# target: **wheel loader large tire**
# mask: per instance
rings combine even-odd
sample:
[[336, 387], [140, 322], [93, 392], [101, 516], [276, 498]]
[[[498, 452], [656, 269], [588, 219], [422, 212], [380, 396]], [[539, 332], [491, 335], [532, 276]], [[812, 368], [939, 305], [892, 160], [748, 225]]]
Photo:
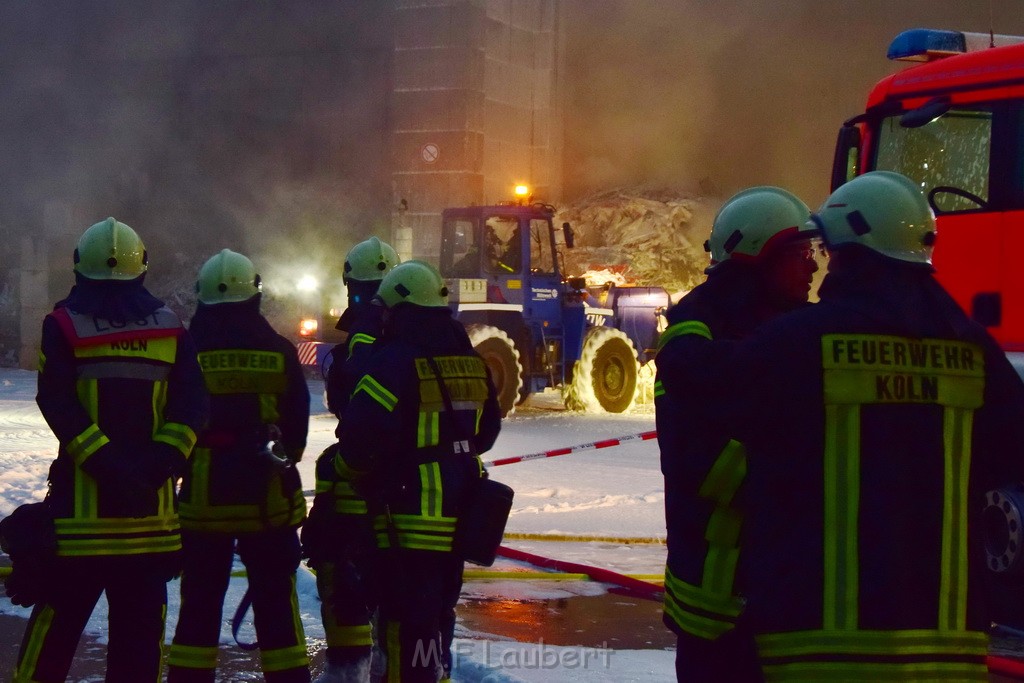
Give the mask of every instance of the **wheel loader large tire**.
[[520, 391], [523, 384], [520, 355], [513, 342], [503, 330], [489, 325], [469, 325], [467, 330], [471, 343], [483, 359], [489, 370], [497, 391], [498, 401], [503, 418], [513, 412], [520, 396]]
[[593, 327], [586, 333], [580, 358], [574, 367], [570, 384], [566, 392], [565, 402], [568, 409], [592, 412], [620, 413], [629, 410], [634, 403], [637, 392], [638, 363], [636, 351], [631, 341], [622, 331], [607, 327]]

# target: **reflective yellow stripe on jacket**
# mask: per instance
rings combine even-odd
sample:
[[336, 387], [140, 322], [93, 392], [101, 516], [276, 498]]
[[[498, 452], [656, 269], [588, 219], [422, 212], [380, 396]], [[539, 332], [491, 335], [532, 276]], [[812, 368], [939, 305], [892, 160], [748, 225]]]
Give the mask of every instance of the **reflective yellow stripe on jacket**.
[[735, 573], [740, 551], [738, 544], [742, 516], [730, 503], [746, 475], [746, 456], [744, 447], [736, 441], [729, 441], [719, 455], [698, 492], [701, 497], [715, 502], [715, 507], [709, 519], [705, 532], [708, 549], [705, 558], [700, 586], [688, 583], [678, 578], [666, 567], [664, 611], [682, 630], [713, 640], [732, 629], [743, 607], [743, 600], [734, 594]]
[[389, 412], [392, 412], [397, 404], [398, 400], [396, 396], [388, 390], [378, 381], [369, 375], [364, 375], [357, 384], [353, 394], [354, 395], [362, 391], [366, 393]]
[[419, 514], [394, 514], [390, 516], [391, 527], [388, 526], [388, 517], [381, 515], [373, 519], [378, 548], [390, 548], [394, 539], [399, 546], [404, 548], [445, 552], [451, 552], [456, 522], [456, 517], [443, 515], [443, 487], [439, 462], [431, 462], [418, 465], [420, 480], [420, 507]]
[[891, 403], [931, 403], [943, 406], [944, 478], [944, 508], [942, 524], [942, 566], [938, 626], [945, 630], [964, 631], [966, 623], [968, 477], [971, 457], [970, 438], [974, 410], [982, 405], [984, 389], [984, 354], [978, 346], [962, 342], [930, 339], [915, 340], [883, 335], [825, 335], [822, 340], [826, 424], [824, 514], [824, 629], [856, 629], [859, 588], [857, 544], [860, 488], [860, 406], [868, 404]]
[[365, 500], [358, 495], [349, 481], [333, 481], [317, 479], [315, 491], [316, 495], [330, 493], [334, 504], [334, 510], [337, 514], [350, 515], [362, 515], [367, 513], [367, 505]]
[[761, 635], [756, 640], [766, 681], [822, 681], [827, 680], [860, 681], [988, 681], [988, 671], [985, 662], [989, 638], [984, 632], [915, 629], [888, 631], [865, 630], [849, 631], [803, 631]]
[[[300, 489], [290, 493], [283, 489], [281, 473], [267, 473], [267, 491], [261, 500], [241, 503], [223, 503], [214, 498], [215, 487], [225, 482], [211, 482], [211, 464], [217, 456], [215, 449], [201, 447], [195, 449], [190, 468], [188, 485], [179, 505], [182, 527], [191, 530], [226, 533], [248, 533], [299, 525], [305, 517], [306, 503]], [[287, 389], [285, 356], [282, 352], [254, 349], [216, 349], [199, 352], [198, 357], [207, 389], [214, 398], [235, 394], [256, 395], [259, 409], [259, 425], [273, 424], [279, 418], [278, 396]], [[173, 441], [176, 434], [164, 425], [164, 441]], [[255, 470], [265, 465], [256, 461], [258, 457], [254, 447], [252, 466]]]
[[[697, 320], [689, 320], [673, 324], [666, 329], [659, 338], [658, 345], [658, 351], [660, 352], [668, 342], [678, 337], [685, 335], [696, 335], [712, 341], [713, 337], [709, 328], [704, 322]], [[655, 398], [664, 395], [664, 388], [661, 381], [656, 380], [654, 388], [654, 394]]]
[[[969, 343], [939, 339], [918, 340], [884, 335], [835, 334], [822, 337], [825, 407], [823, 609], [821, 630], [761, 634], [756, 641], [767, 681], [830, 680], [901, 681], [988, 681], [986, 660], [988, 634], [967, 630], [967, 510], [973, 412], [982, 405], [984, 389], [984, 358], [982, 348]], [[861, 628], [859, 616], [860, 585], [858, 547], [861, 488], [860, 460], [861, 406], [894, 403], [934, 404], [943, 407], [944, 502], [941, 529], [941, 580], [935, 603], [935, 628], [882, 631]]]
[[[440, 443], [440, 415], [448, 409], [441, 385], [442, 380], [453, 412], [473, 415], [474, 434], [478, 428], [484, 405], [488, 397], [487, 370], [483, 360], [477, 356], [434, 356], [432, 365], [429, 358], [415, 358], [419, 386], [418, 397], [416, 457], [424, 458], [471, 457], [472, 448], [467, 439], [471, 434], [460, 435], [451, 445]], [[379, 515], [373, 519], [378, 548], [389, 548], [395, 544], [403, 548], [451, 553], [457, 517], [445, 515], [445, 495], [440, 464], [436, 459], [417, 465], [420, 497], [418, 514], [409, 514], [408, 507], [399, 513], [393, 510], [390, 517]], [[397, 405], [397, 397], [367, 374], [359, 382], [356, 391], [365, 391], [389, 412]]]
[[125, 555], [170, 552], [181, 550], [180, 529], [174, 503], [174, 489], [170, 479], [157, 490], [155, 513], [141, 518], [99, 517], [100, 492], [94, 479], [81, 470], [81, 465], [109, 441], [98, 425], [100, 382], [109, 379], [138, 379], [152, 382], [150, 409], [153, 438], [170, 443], [187, 455], [196, 437], [186, 425], [164, 422], [168, 377], [177, 353], [179, 323], [176, 317], [162, 309], [153, 315], [153, 320], [130, 323], [118, 329], [124, 335], [138, 328], [152, 336], [155, 320], [158, 336], [112, 339], [99, 332], [91, 316], [82, 316], [62, 309], [79, 337], [70, 340], [76, 360], [76, 390], [79, 401], [93, 421], [83, 432], [66, 444], [65, 449], [75, 462], [73, 517], [55, 519], [59, 556]]

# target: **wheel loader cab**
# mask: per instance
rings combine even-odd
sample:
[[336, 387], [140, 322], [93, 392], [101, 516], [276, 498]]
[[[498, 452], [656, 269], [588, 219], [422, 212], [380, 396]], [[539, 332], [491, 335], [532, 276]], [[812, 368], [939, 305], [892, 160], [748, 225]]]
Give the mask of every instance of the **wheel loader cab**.
[[462, 209], [447, 209], [444, 213], [440, 259], [440, 271], [445, 278], [474, 278], [487, 280], [487, 301], [491, 303], [507, 303], [531, 307], [540, 295], [541, 301], [557, 297], [551, 290], [560, 286], [561, 278], [557, 266], [552, 218], [553, 210], [545, 206], [499, 206], [489, 207], [469, 207]]

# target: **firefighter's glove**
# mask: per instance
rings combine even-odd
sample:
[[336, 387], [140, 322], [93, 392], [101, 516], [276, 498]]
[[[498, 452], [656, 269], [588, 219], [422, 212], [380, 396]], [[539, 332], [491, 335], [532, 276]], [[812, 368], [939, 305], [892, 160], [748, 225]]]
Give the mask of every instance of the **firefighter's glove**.
[[159, 489], [170, 479], [177, 479], [184, 475], [187, 465], [187, 460], [180, 450], [168, 444], [161, 442], [152, 442], [150, 452], [146, 454], [144, 470], [147, 481], [151, 488]]
[[129, 453], [109, 442], [82, 462], [81, 469], [95, 479], [102, 497], [110, 500], [111, 511], [116, 515], [137, 518], [155, 514], [157, 500], [155, 486], [150, 484], [146, 465], [146, 453]]
[[112, 443], [107, 443], [93, 453], [81, 463], [81, 469], [87, 474], [96, 480], [97, 484], [102, 485], [108, 482], [112, 482], [125, 475], [131, 464], [125, 453]]
[[293, 464], [299, 463], [302, 459], [303, 449], [301, 446], [298, 448], [286, 447], [284, 443], [285, 439], [281, 429], [275, 424], [271, 423], [266, 425], [266, 441], [270, 442], [269, 448], [271, 454], [275, 457], [277, 461], [287, 461]]
[[4, 580], [5, 593], [13, 604], [24, 607], [30, 607], [46, 599], [50, 581], [46, 564], [23, 561], [15, 563], [10, 574]]
[[324, 501], [315, 501], [310, 513], [302, 525], [300, 534], [302, 550], [302, 557], [306, 558], [310, 566], [315, 568], [326, 562], [333, 561], [336, 548], [332, 540], [332, 528], [338, 521], [336, 516], [324, 506]]
[[277, 445], [265, 444], [258, 453], [259, 461], [266, 472], [270, 474], [282, 471], [292, 466], [292, 462], [287, 456], [283, 454], [283, 450], [278, 448]]
[[271, 448], [272, 453], [279, 458], [287, 459], [294, 464], [298, 464], [302, 459], [304, 449], [300, 448], [288, 448], [280, 441], [275, 441]]
[[11, 557], [13, 568], [4, 581], [6, 593], [13, 603], [20, 606], [28, 607], [44, 599], [50, 583], [49, 570], [55, 560], [57, 545], [53, 519], [47, 502], [24, 504], [0, 522], [0, 548]]
[[115, 482], [109, 482], [100, 485], [102, 490], [112, 491], [115, 500], [114, 509], [116, 514], [127, 517], [138, 518], [154, 515], [157, 509], [158, 499], [156, 490], [152, 485], [143, 469], [138, 466], [127, 470], [123, 478]]

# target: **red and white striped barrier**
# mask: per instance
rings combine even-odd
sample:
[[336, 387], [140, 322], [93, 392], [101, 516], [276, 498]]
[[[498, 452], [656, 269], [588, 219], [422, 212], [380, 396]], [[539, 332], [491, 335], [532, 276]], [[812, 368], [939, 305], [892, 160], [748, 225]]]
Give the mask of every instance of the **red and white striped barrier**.
[[649, 431], [641, 433], [603, 440], [531, 454], [500, 459], [483, 463], [487, 467], [493, 467], [521, 462], [536, 459], [553, 457], [582, 451], [591, 450], [615, 446], [634, 441], [644, 441], [657, 438], [657, 431]]
[[301, 365], [317, 366], [317, 348], [322, 344], [319, 342], [313, 342], [305, 341], [297, 344], [297, 354]]

